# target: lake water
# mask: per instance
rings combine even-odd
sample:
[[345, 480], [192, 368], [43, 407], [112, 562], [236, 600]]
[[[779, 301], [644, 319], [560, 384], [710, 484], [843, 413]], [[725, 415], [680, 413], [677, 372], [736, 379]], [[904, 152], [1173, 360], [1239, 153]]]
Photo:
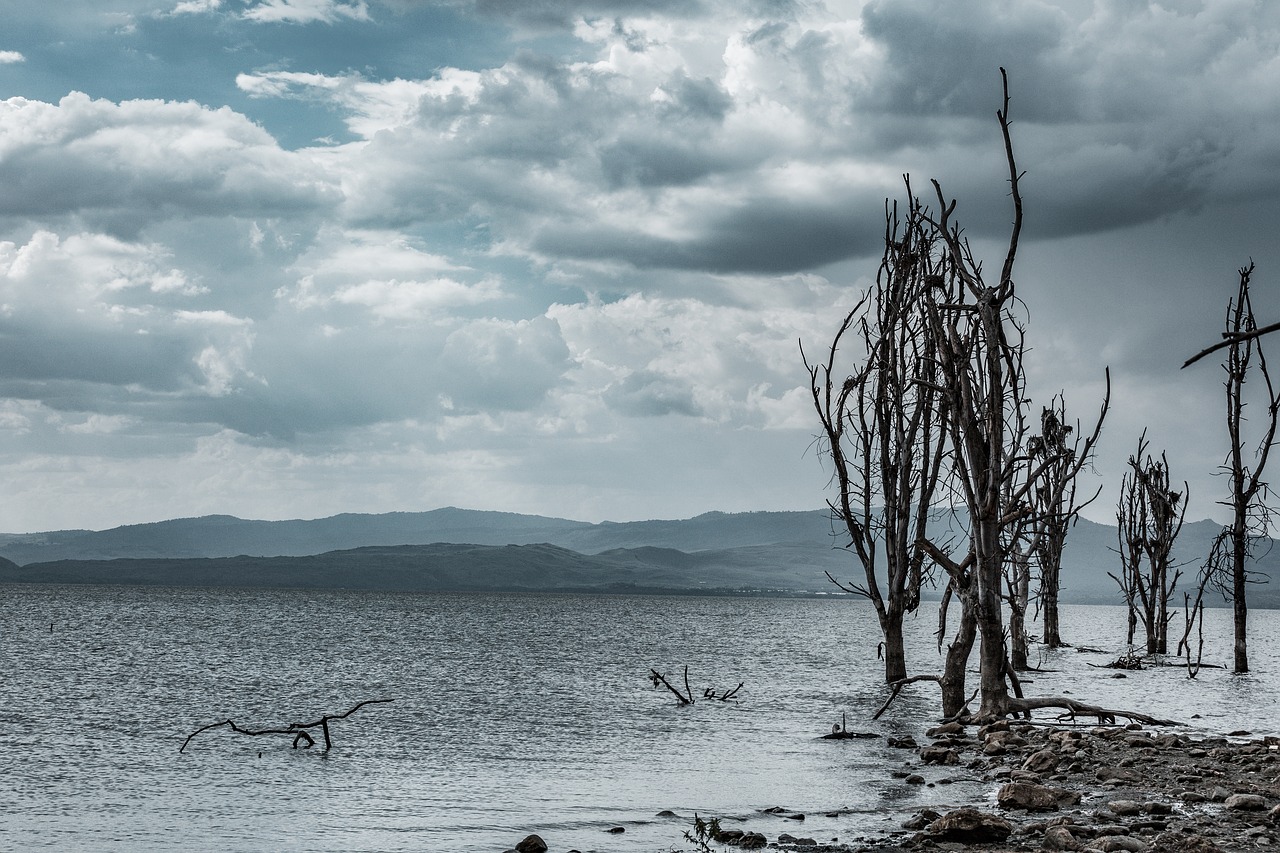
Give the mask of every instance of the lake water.
[[[4, 586], [0, 597], [0, 849], [78, 851], [503, 851], [532, 831], [542, 835], [553, 851], [658, 851], [680, 848], [691, 814], [740, 816], [771, 838], [782, 832], [846, 841], [892, 827], [921, 806], [961, 800], [974, 786], [961, 768], [924, 770], [929, 779], [954, 778], [956, 784], [913, 788], [888, 774], [915, 757], [877, 740], [818, 740], [844, 713], [852, 729], [919, 736], [937, 715], [936, 686], [914, 685], [878, 723], [868, 719], [884, 700], [872, 613], [863, 601], [839, 599], [434, 595], [105, 587]], [[1062, 651], [1048, 658], [1028, 694], [1069, 693], [1079, 699], [1184, 719], [1199, 731], [1276, 733], [1280, 686], [1280, 613], [1253, 613], [1252, 676], [1205, 669], [1194, 682], [1176, 668], [1129, 673], [1125, 680], [1086, 665], [1111, 660], [1123, 650], [1124, 612], [1118, 607], [1066, 607], [1064, 638], [1105, 648], [1108, 656]], [[220, 719], [262, 729], [339, 712], [372, 698], [395, 698], [332, 723], [334, 750], [293, 751], [284, 736], [244, 737], [221, 728], [201, 734], [180, 754], [186, 735]], [[745, 684], [736, 702], [701, 701], [683, 708], [645, 677], [651, 666], [678, 678], [687, 663], [695, 691]], [[1208, 613], [1206, 661], [1229, 665], [1229, 612]], [[931, 615], [912, 624], [914, 668], [937, 669]], [[756, 813], [776, 804], [808, 814], [803, 824]], [[655, 817], [668, 808], [681, 818]]]

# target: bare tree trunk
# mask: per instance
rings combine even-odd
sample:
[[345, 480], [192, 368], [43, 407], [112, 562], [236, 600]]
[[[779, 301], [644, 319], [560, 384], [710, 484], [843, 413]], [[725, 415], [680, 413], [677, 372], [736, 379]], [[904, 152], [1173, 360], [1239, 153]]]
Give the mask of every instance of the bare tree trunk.
[[1042, 611], [1043, 630], [1042, 637], [1044, 644], [1051, 649], [1061, 648], [1064, 644], [1060, 631], [1059, 599], [1060, 589], [1060, 571], [1042, 574], [1041, 594], [1043, 598]]
[[966, 671], [977, 632], [977, 622], [975, 614], [968, 608], [962, 608], [959, 627], [955, 637], [947, 649], [941, 683], [942, 712], [944, 717], [950, 718], [958, 716], [963, 712], [968, 698], [966, 694]]
[[1010, 556], [1012, 575], [1008, 598], [1009, 608], [1010, 664], [1015, 671], [1024, 671], [1029, 669], [1026, 623], [1026, 616], [1030, 595], [1030, 555], [1020, 550], [1015, 550]]
[[1245, 517], [1241, 507], [1237, 507], [1232, 539], [1233, 549], [1233, 570], [1232, 574], [1233, 590], [1233, 671], [1237, 673], [1249, 673], [1247, 642], [1247, 628], [1248, 612], [1246, 597], [1247, 570], [1245, 564], [1248, 548]]

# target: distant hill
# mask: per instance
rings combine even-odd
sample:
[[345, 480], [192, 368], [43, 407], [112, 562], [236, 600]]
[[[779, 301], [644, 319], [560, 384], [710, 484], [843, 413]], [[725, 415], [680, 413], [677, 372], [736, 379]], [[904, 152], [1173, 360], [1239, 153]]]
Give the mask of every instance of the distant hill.
[[476, 545], [439, 543], [430, 545], [377, 546], [296, 557], [167, 558], [51, 561], [20, 566], [8, 561], [0, 562], [0, 582], [290, 588], [340, 588], [388, 591], [453, 591], [734, 592], [812, 593], [829, 591], [825, 577], [806, 561], [780, 562], [781, 551], [765, 545], [754, 555], [749, 548], [688, 553], [666, 548], [617, 549], [590, 556], [549, 544], [513, 545]]
[[[801, 592], [832, 592], [826, 571], [845, 581], [861, 574], [853, 555], [838, 548], [826, 510], [802, 512], [707, 513], [690, 519], [597, 524], [529, 515], [447, 508], [422, 513], [345, 514], [317, 520], [253, 521], [221, 515], [126, 526], [104, 531], [77, 530], [0, 536], [0, 561], [0, 581], [154, 583], [209, 585], [353, 587], [381, 589], [590, 589], [621, 588], [670, 589], [743, 588]], [[1063, 600], [1069, 603], [1119, 603], [1118, 587], [1106, 572], [1117, 571], [1116, 528], [1082, 519], [1070, 533], [1064, 555]], [[1219, 525], [1204, 520], [1185, 525], [1175, 557], [1187, 563], [1180, 589], [1190, 588]], [[1280, 588], [1270, 583], [1250, 588], [1252, 607], [1280, 607]], [[1280, 576], [1280, 552], [1260, 542], [1258, 569], [1262, 577]], [[1220, 595], [1206, 603], [1222, 604]]]

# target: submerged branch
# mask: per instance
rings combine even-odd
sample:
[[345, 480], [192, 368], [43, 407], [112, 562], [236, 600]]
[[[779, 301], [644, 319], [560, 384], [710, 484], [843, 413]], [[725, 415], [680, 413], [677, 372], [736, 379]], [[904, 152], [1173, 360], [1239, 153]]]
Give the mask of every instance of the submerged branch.
[[331, 742], [328, 723], [333, 720], [346, 718], [365, 705], [389, 703], [396, 700], [392, 698], [364, 700], [343, 713], [325, 715], [311, 723], [291, 723], [284, 728], [249, 729], [239, 726], [231, 719], [209, 724], [189, 734], [178, 751], [183, 752], [194, 737], [203, 732], [220, 727], [226, 727], [237, 733], [249, 736], [257, 736], [277, 734], [294, 735], [292, 748], [296, 749], [301, 742], [306, 749], [313, 746], [315, 741], [307, 729], [320, 728], [324, 737], [326, 753], [331, 747]]

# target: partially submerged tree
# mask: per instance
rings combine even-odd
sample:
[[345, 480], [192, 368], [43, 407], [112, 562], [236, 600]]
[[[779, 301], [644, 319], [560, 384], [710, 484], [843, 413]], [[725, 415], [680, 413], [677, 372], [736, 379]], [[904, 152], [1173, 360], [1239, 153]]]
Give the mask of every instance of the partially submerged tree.
[[[1230, 545], [1230, 578], [1234, 634], [1234, 672], [1248, 673], [1246, 584], [1249, 580], [1248, 566], [1252, 538], [1266, 533], [1270, 515], [1265, 503], [1267, 484], [1262, 478], [1276, 435], [1280, 396], [1273, 385], [1256, 326], [1250, 292], [1254, 263], [1240, 269], [1237, 296], [1229, 302], [1226, 318], [1227, 357], [1225, 362], [1226, 418], [1229, 441], [1228, 456], [1221, 469], [1228, 475], [1229, 499], [1219, 502], [1231, 509], [1231, 521], [1226, 530]], [[1245, 456], [1244, 433], [1246, 400], [1243, 388], [1253, 368], [1265, 387], [1265, 413], [1261, 422], [1261, 436], [1251, 467]]]
[[1088, 499], [1078, 500], [1079, 473], [1091, 462], [1110, 399], [1109, 369], [1106, 373], [1107, 389], [1101, 413], [1091, 436], [1083, 437], [1077, 423], [1074, 428], [1066, 423], [1065, 402], [1060, 394], [1042, 411], [1040, 435], [1034, 438], [1030, 450], [1033, 458], [1045, 462], [1039, 474], [1039, 483], [1030, 493], [1033, 506], [1034, 536], [1032, 547], [1039, 570], [1039, 587], [1038, 608], [1042, 616], [1044, 643], [1053, 650], [1063, 645], [1060, 628], [1059, 605], [1062, 558], [1068, 533], [1077, 520], [1081, 511], [1095, 500], [1101, 492], [1101, 485]]
[[1117, 534], [1122, 565], [1120, 575], [1109, 573], [1118, 583], [1128, 606], [1128, 644], [1134, 644], [1136, 627], [1140, 622], [1144, 628], [1147, 654], [1167, 654], [1169, 624], [1174, 614], [1169, 605], [1181, 573], [1172, 563], [1172, 549], [1182, 526], [1186, 510], [1188, 485], [1184, 482], [1182, 492], [1175, 491], [1171, 485], [1168, 461], [1163, 452], [1157, 460], [1149, 452], [1145, 432], [1140, 436], [1136, 455], [1129, 457], [1128, 468], [1122, 480], [1121, 494], [1117, 507]]
[[[902, 619], [919, 606], [925, 559], [919, 546], [935, 496], [944, 448], [942, 433], [948, 410], [939, 393], [934, 340], [929, 333], [925, 305], [954, 289], [955, 276], [946, 266], [923, 208], [909, 191], [904, 221], [896, 204], [886, 206], [884, 252], [874, 286], [847, 315], [833, 339], [824, 363], [810, 364], [805, 357], [813, 402], [823, 429], [823, 448], [832, 464], [836, 496], [827, 503], [861, 568], [861, 580], [836, 585], [869, 601], [875, 609], [884, 642], [885, 679], [889, 684], [907, 678]], [[857, 342], [854, 369], [841, 380], [837, 357], [848, 336]], [[879, 576], [880, 562], [884, 570], [884, 583]]]
[[[1111, 720], [1121, 717], [1153, 723], [1167, 722], [1142, 713], [1102, 709], [1065, 697], [1023, 697], [1015, 671], [1009, 666], [1002, 605], [1002, 584], [1016, 528], [1037, 512], [1032, 493], [1042, 485], [1056, 453], [1028, 454], [1027, 397], [1023, 364], [1025, 346], [1013, 276], [1023, 216], [1019, 180], [1009, 128], [1007, 76], [1001, 68], [1005, 98], [997, 114], [1004, 142], [1015, 217], [999, 278], [990, 284], [953, 216], [957, 202], [948, 200], [937, 181], [933, 181], [939, 212], [931, 215], [912, 200], [940, 251], [935, 288], [926, 287], [920, 306], [925, 320], [924, 336], [913, 353], [931, 352], [926, 379], [912, 380], [936, 394], [936, 403], [946, 415], [937, 421], [945, 436], [937, 505], [953, 509], [964, 525], [966, 546], [957, 550], [929, 539], [922, 522], [931, 508], [921, 505], [912, 517], [919, 523], [917, 546], [947, 574], [938, 637], [945, 636], [947, 608], [956, 601], [961, 605], [961, 628], [956, 642], [948, 646], [945, 676], [915, 675], [894, 683], [890, 703], [904, 684], [926, 679], [942, 682], [944, 713], [972, 720], [987, 720], [1049, 707]], [[825, 371], [810, 369], [816, 405], [826, 429], [842, 438], [844, 408], [823, 406], [827, 393], [835, 395], [830, 363]], [[979, 640], [980, 709], [970, 714], [963, 696], [964, 662], [976, 635]], [[858, 377], [852, 375], [839, 393], [856, 394]], [[851, 479], [874, 468], [868, 463], [849, 472]], [[1087, 452], [1072, 461], [1071, 468], [1078, 473]], [[1094, 438], [1108, 408], [1104, 403]], [[850, 464], [857, 466], [858, 455], [849, 455]]]
[[1092, 435], [1083, 436], [1078, 427], [1066, 423], [1065, 402], [1059, 393], [1041, 413], [1041, 431], [1027, 441], [1026, 456], [1034, 482], [1026, 494], [1027, 510], [1011, 526], [1007, 535], [1006, 600], [1009, 606], [1010, 659], [1015, 671], [1028, 669], [1028, 645], [1025, 627], [1034, 565], [1038, 573], [1037, 607], [1043, 616], [1044, 642], [1051, 648], [1060, 648], [1059, 598], [1061, 563], [1067, 535], [1082, 509], [1088, 506], [1100, 494], [1100, 487], [1086, 500], [1078, 501], [1077, 482], [1081, 471], [1091, 460], [1109, 404], [1110, 384], [1108, 370], [1106, 396]]

